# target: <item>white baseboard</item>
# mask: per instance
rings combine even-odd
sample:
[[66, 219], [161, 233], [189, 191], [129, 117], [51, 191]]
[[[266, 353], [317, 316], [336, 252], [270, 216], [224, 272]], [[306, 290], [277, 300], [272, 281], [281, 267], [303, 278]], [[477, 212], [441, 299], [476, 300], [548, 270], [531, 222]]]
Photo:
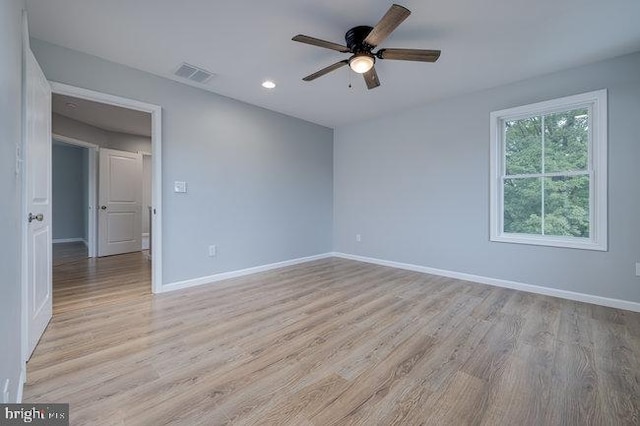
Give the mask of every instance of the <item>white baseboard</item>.
[[24, 385], [26, 382], [26, 363], [24, 363], [22, 368], [18, 382], [18, 386], [16, 394], [16, 403], [22, 403], [22, 401]]
[[452, 271], [428, 267], [373, 258], [337, 252], [331, 254], [336, 257], [385, 266], [452, 278], [485, 284], [493, 286], [513, 289], [538, 294], [594, 304], [637, 312], [640, 312], [640, 303], [575, 292], [529, 284], [506, 280]]
[[52, 242], [53, 244], [62, 243], [82, 242], [86, 244], [84, 245], [87, 245], [87, 243], [83, 238], [77, 237], [79, 238], [71, 238], [57, 239], [53, 239]]
[[337, 252], [328, 253], [285, 261], [234, 271], [165, 284], [161, 289], [161, 293], [217, 282], [224, 280], [258, 273], [326, 258], [335, 257], [418, 272], [441, 276], [495, 286], [566, 299], [637, 312], [640, 312], [640, 303], [558, 289], [471, 274], [434, 268], [368, 257]]
[[300, 258], [259, 266], [249, 268], [245, 269], [227, 272], [181, 281], [171, 283], [163, 285], [160, 291], [162, 293], [201, 285], [213, 283], [232, 278], [240, 277], [299, 264], [322, 259], [333, 257], [333, 252], [323, 254]]

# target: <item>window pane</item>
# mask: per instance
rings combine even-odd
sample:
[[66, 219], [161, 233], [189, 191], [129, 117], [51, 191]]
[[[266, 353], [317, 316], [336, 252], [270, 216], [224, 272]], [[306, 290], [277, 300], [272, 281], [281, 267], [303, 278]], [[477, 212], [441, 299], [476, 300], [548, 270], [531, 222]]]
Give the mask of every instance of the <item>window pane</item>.
[[589, 238], [589, 176], [575, 176], [571, 177], [559, 177], [545, 178], [545, 235], [582, 237]]
[[531, 118], [516, 120], [509, 120], [505, 122], [505, 153], [506, 175], [511, 175], [537, 173], [542, 173], [542, 146], [541, 117], [533, 117]]
[[511, 233], [542, 234], [542, 223], [541, 219], [542, 209], [542, 199], [541, 178], [513, 178], [504, 180], [504, 232]]
[[587, 108], [583, 108], [569, 111], [546, 115], [544, 128], [545, 134], [545, 172], [549, 173], [556, 172], [587, 170], [588, 156], [588, 137], [589, 133], [588, 129], [589, 121]]

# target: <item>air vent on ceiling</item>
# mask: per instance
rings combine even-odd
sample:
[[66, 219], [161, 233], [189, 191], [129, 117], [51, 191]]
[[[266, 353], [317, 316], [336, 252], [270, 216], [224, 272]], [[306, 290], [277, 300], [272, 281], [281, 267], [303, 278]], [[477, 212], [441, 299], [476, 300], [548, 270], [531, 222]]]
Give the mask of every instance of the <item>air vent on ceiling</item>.
[[201, 68], [191, 65], [187, 63], [182, 63], [175, 72], [174, 74], [179, 77], [187, 79], [198, 83], [203, 84], [207, 82], [212, 78], [214, 74]]

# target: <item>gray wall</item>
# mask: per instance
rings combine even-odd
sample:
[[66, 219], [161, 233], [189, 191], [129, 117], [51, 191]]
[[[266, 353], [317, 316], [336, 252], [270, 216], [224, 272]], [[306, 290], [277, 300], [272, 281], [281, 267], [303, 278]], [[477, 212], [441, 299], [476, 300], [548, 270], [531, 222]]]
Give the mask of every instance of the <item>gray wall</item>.
[[54, 113], [52, 116], [52, 132], [58, 135], [65, 136], [94, 144], [101, 147], [131, 152], [136, 152], [140, 151], [147, 152], [151, 152], [151, 138], [147, 137], [117, 132], [112, 132]]
[[107, 147], [113, 149], [124, 151], [138, 152], [139, 151], [150, 153], [152, 149], [150, 137], [129, 134], [116, 132], [108, 132], [108, 143]]
[[[160, 105], [163, 109], [163, 281], [167, 283], [328, 252], [332, 250], [332, 239], [333, 133], [330, 129], [313, 124], [174, 82], [75, 51], [33, 39], [34, 51], [47, 77], [51, 80]], [[172, 191], [175, 180], [188, 182], [188, 194], [177, 194]], [[218, 245], [218, 256], [208, 257], [209, 244]]]
[[104, 130], [53, 112], [52, 117], [52, 133], [55, 134], [69, 137], [104, 147], [108, 147], [108, 132]]
[[54, 142], [52, 149], [52, 214], [53, 222], [52, 231], [54, 240], [76, 238], [86, 240], [86, 214], [88, 210], [88, 206], [86, 193], [88, 178], [85, 174], [84, 153], [88, 149]]
[[0, 239], [0, 320], [0, 388], [4, 388], [5, 379], [10, 379], [10, 401], [16, 401], [19, 377], [22, 365], [20, 325], [21, 321], [21, 223], [21, 178], [15, 174], [15, 163], [16, 145], [22, 146], [22, 98], [21, 94], [22, 78], [22, 35], [21, 12], [25, 6], [23, 0], [3, 0], [0, 4], [0, 67]]
[[[436, 103], [382, 118], [336, 129], [334, 143], [334, 246], [337, 251], [573, 291], [589, 294], [640, 302], [640, 278], [635, 276], [635, 262], [640, 261], [640, 166], [640, 134], [637, 127], [640, 114], [640, 53]], [[601, 252], [489, 242], [489, 115], [491, 111], [593, 90], [607, 88], [609, 94], [609, 252]], [[362, 242], [356, 244], [355, 233], [362, 234]]]

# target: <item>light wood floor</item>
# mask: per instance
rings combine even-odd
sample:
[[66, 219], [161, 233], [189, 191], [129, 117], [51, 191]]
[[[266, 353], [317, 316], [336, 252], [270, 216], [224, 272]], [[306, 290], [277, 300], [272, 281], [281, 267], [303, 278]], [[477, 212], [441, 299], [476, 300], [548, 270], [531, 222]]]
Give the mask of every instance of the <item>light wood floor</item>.
[[339, 259], [329, 259], [191, 289], [153, 296], [149, 292], [149, 265], [141, 253], [63, 265], [55, 270], [54, 317], [29, 363], [25, 402], [70, 402], [71, 424], [194, 425], [251, 424], [329, 425], [338, 424], [387, 425], [640, 425], [640, 314]]
[[63, 264], [87, 259], [88, 255], [88, 250], [86, 245], [82, 242], [71, 242], [67, 243], [59, 243], [53, 244], [52, 254], [53, 266], [58, 266]]

